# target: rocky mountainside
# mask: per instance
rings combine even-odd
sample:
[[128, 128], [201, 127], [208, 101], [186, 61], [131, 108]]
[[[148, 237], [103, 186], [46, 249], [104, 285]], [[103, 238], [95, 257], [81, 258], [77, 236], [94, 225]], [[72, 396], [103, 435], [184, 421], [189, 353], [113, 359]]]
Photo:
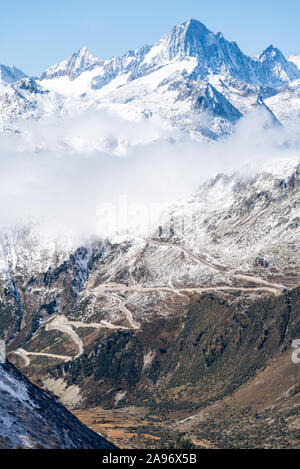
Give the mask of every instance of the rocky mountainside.
[[0, 419], [1, 423], [0, 430], [0, 448], [5, 449], [21, 448], [74, 449], [111, 449], [115, 446], [82, 424], [55, 399], [45, 392], [32, 384], [19, 372], [10, 363], [0, 365]]
[[[250, 58], [241, 51], [236, 43], [227, 41], [221, 33], [213, 33], [197, 20], [192, 19], [184, 23], [176, 26], [156, 43], [133, 51], [129, 51], [123, 56], [105, 60], [93, 57], [85, 47], [61, 62], [52, 66], [43, 73], [36, 86], [32, 84], [25, 95], [14, 87], [15, 79], [7, 80], [9, 90], [0, 95], [0, 116], [4, 124], [20, 117], [39, 119], [56, 113], [60, 116], [62, 107], [67, 115], [70, 110], [90, 108], [94, 110], [104, 109], [130, 120], [143, 119], [162, 119], [166, 125], [192, 133], [201, 139], [210, 141], [231, 132], [236, 122], [245, 114], [263, 105], [280, 120], [281, 116], [272, 100], [275, 95], [280, 102], [284, 102], [285, 87], [290, 85], [298, 89], [297, 81], [300, 77], [300, 71], [292, 60], [286, 59], [278, 48], [271, 46], [254, 58]], [[40, 95], [42, 99], [36, 99], [38, 85]], [[16, 85], [21, 88], [29, 86], [22, 84]], [[14, 77], [24, 78], [15, 72]]]
[[[30, 227], [12, 232], [3, 239], [1, 294], [1, 336], [7, 340], [10, 359], [32, 379], [53, 392], [67, 405], [78, 407], [103, 404], [113, 406], [142, 402], [152, 406], [149, 390], [158, 396], [163, 405], [193, 408], [199, 401], [200, 391], [202, 404], [221, 397], [238, 388], [295, 338], [299, 329], [295, 306], [298, 301], [300, 236], [299, 159], [276, 162], [250, 177], [242, 177], [237, 174], [222, 174], [206, 183], [189, 199], [173, 205], [165, 214], [162, 222], [155, 232], [117, 243], [106, 240], [96, 240], [77, 249], [49, 242], [39, 236], [38, 228]], [[200, 353], [193, 366], [191, 360], [191, 340], [198, 344]], [[246, 360], [234, 366], [235, 353], [242, 353]], [[173, 395], [175, 389], [182, 386], [185, 392]]]

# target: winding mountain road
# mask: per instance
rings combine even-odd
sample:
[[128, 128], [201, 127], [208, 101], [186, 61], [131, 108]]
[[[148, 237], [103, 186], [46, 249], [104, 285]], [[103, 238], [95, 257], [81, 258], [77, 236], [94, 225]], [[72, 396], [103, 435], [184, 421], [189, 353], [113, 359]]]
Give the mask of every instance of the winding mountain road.
[[285, 285], [275, 284], [267, 281], [259, 277], [232, 272], [228, 268], [216, 265], [206, 260], [202, 257], [181, 245], [163, 240], [148, 238], [143, 240], [149, 245], [154, 245], [160, 247], [169, 247], [180, 250], [196, 260], [203, 265], [220, 273], [225, 276], [257, 285], [256, 287], [250, 286], [228, 286], [230, 285], [207, 287], [197, 287], [177, 288], [170, 286], [151, 286], [143, 287], [139, 285], [129, 286], [113, 282], [107, 282], [87, 291], [95, 295], [100, 295], [112, 300], [117, 303], [117, 307], [122, 311], [128, 321], [129, 327], [114, 324], [106, 320], [102, 320], [98, 323], [93, 322], [89, 323], [81, 321], [70, 321], [65, 316], [57, 314], [42, 323], [46, 331], [57, 330], [69, 335], [78, 348], [78, 353], [73, 357], [48, 353], [28, 352], [21, 348], [14, 351], [10, 352], [20, 356], [24, 361], [24, 366], [28, 366], [30, 362], [29, 356], [44, 356], [52, 358], [57, 358], [66, 361], [74, 360], [82, 355], [84, 351], [83, 342], [74, 330], [78, 328], [94, 328], [98, 329], [105, 328], [115, 330], [137, 330], [141, 329], [141, 325], [134, 318], [132, 313], [126, 305], [126, 300], [119, 296], [120, 294], [133, 293], [140, 293], [163, 292], [174, 293], [180, 295], [185, 295], [189, 293], [201, 293], [219, 291], [268, 292], [277, 296], [283, 293], [286, 289]]
[[[89, 292], [97, 295], [101, 295], [116, 300], [118, 304], [118, 308], [124, 313], [129, 324], [131, 329], [136, 329], [134, 330], [140, 329], [140, 324], [134, 320], [132, 312], [127, 308], [125, 304], [125, 300], [117, 295], [116, 293], [112, 293], [110, 289], [110, 285], [121, 285], [123, 284], [105, 283], [94, 289], [88, 289]], [[109, 324], [114, 327], [109, 328], [118, 328], [129, 329], [121, 326], [116, 326], [106, 321], [100, 321], [103, 323]], [[123, 291], [120, 289], [116, 288], [115, 292], [116, 291]], [[106, 291], [106, 285], [108, 285], [108, 289]], [[102, 287], [103, 285], [104, 289], [98, 287]]]
[[70, 356], [59, 355], [55, 354], [47, 353], [29, 352], [23, 349], [24, 348], [20, 348], [15, 351], [9, 352], [18, 355], [24, 360], [24, 366], [26, 367], [30, 365], [30, 360], [29, 356], [40, 356], [45, 357], [56, 358], [61, 359], [67, 362], [68, 361], [72, 360], [72, 357]]
[[267, 290], [273, 293], [276, 289], [280, 294], [287, 289], [286, 286], [269, 282], [259, 277], [255, 276], [235, 273], [225, 267], [216, 265], [209, 262], [204, 259], [187, 248], [181, 245], [175, 243], [164, 241], [160, 241], [156, 239], [148, 238], [144, 240], [153, 245], [162, 247], [167, 246], [178, 249], [187, 254], [195, 259], [203, 265], [212, 269], [228, 277], [249, 282], [259, 285], [263, 285], [270, 288], [270, 290]]
[[225, 286], [203, 287], [172, 288], [167, 286], [151, 286], [147, 287], [133, 286], [127, 286], [123, 284], [112, 283], [108, 284], [102, 284], [94, 289], [89, 291], [95, 294], [106, 296], [109, 291], [111, 297], [113, 292], [126, 293], [140, 293], [163, 292], [175, 293], [179, 295], [183, 295], [186, 293], [199, 293], [201, 294], [206, 292], [221, 291], [228, 291], [261, 292], [268, 292], [273, 294], [277, 296], [282, 293], [282, 290], [279, 291], [279, 289], [273, 286], [249, 287], [238, 287]]
[[57, 330], [70, 335], [73, 341], [78, 347], [78, 354], [73, 358], [75, 359], [82, 355], [84, 350], [82, 341], [73, 329], [67, 322], [63, 321], [64, 316], [58, 316], [57, 319], [51, 322], [46, 324], [45, 330], [48, 331], [53, 330]]

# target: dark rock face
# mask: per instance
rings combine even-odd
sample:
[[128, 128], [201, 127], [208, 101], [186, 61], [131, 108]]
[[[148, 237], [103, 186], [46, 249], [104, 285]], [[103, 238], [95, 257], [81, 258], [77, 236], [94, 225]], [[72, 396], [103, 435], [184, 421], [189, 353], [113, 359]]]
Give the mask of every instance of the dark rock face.
[[84, 425], [60, 403], [53, 397], [31, 383], [9, 362], [0, 366], [0, 448], [30, 448], [83, 449], [114, 449], [114, 445], [110, 443]]
[[203, 92], [199, 93], [196, 104], [196, 107], [198, 107], [203, 111], [207, 110], [207, 111], [211, 112], [214, 116], [218, 116], [228, 120], [229, 121], [234, 123], [243, 116], [221, 93], [219, 93], [212, 85], [208, 85]]

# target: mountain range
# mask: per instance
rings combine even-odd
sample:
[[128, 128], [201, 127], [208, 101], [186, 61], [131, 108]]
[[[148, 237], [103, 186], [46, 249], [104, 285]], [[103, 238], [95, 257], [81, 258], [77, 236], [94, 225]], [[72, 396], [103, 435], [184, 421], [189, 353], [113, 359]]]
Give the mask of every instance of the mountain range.
[[[48, 68], [39, 79], [28, 78], [15, 67], [1, 66], [0, 115], [4, 128], [9, 127], [19, 117], [39, 119], [68, 113], [69, 109], [104, 109], [130, 120], [155, 118], [163, 120], [166, 124], [196, 135], [198, 138], [211, 141], [231, 132], [236, 122], [244, 115], [262, 106], [280, 121], [284, 122], [299, 113], [298, 99], [300, 72], [296, 55], [287, 60], [278, 48], [271, 46], [253, 58], [244, 54], [235, 42], [227, 41], [221, 33], [213, 33], [197, 20], [192, 19], [173, 28], [154, 45], [127, 52], [124, 56], [105, 60], [93, 57], [85, 47], [63, 61]], [[286, 100], [290, 101], [286, 112]]]
[[[299, 366], [291, 360], [293, 344], [300, 336], [299, 308], [300, 304], [300, 157], [289, 153], [286, 158], [274, 156], [248, 172], [223, 171], [199, 185], [193, 194], [167, 206], [160, 222], [146, 232], [116, 240], [104, 235], [74, 244], [62, 237], [57, 239], [41, 229], [37, 221], [19, 224], [1, 230], [0, 257], [0, 338], [6, 340], [8, 359], [12, 364], [0, 369], [0, 392], [6, 399], [19, 389], [22, 398], [20, 413], [30, 412], [39, 427], [25, 427], [26, 438], [33, 438], [42, 427], [42, 417], [36, 409], [45, 402], [62, 413], [67, 425], [74, 425], [76, 432], [69, 446], [99, 445], [108, 443], [86, 431], [53, 399], [40, 388], [51, 392], [80, 419], [117, 446], [129, 448], [172, 447], [188, 438], [191, 444], [203, 448], [299, 448], [300, 408]], [[272, 45], [252, 59], [244, 54], [236, 44], [210, 31], [200, 21], [190, 20], [175, 27], [155, 44], [106, 60], [95, 58], [84, 48], [44, 72], [40, 78], [27, 77], [13, 67], [3, 67], [0, 94], [0, 112], [4, 132], [20, 134], [24, 121], [37, 120], [46, 123], [87, 109], [119, 115], [126, 119], [158, 122], [166, 136], [173, 128], [198, 140], [211, 143], [231, 133], [242, 117], [262, 108], [271, 128], [280, 129], [300, 114], [300, 69], [297, 55], [288, 59]], [[56, 420], [49, 419], [54, 445], [66, 446], [66, 437], [58, 431]], [[5, 443], [11, 447], [25, 442], [19, 438]], [[32, 385], [15, 370], [14, 366], [31, 380]], [[0, 416], [6, 416], [5, 406], [0, 407]], [[27, 402], [29, 393], [35, 400]]]

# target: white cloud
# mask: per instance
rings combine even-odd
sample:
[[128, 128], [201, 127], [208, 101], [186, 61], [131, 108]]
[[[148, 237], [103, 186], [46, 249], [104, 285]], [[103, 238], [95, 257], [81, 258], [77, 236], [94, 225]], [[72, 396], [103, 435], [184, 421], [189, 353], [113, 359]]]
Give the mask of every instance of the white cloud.
[[[294, 122], [286, 127], [265, 125], [269, 118], [266, 111], [260, 110], [243, 118], [238, 124], [233, 135], [213, 144], [204, 144], [176, 130], [166, 127], [160, 122], [150, 120], [131, 122], [103, 112], [86, 112], [76, 117], [69, 117], [55, 121], [33, 122], [22, 122], [20, 134], [0, 134], [0, 224], [5, 225], [20, 223], [30, 218], [42, 219], [47, 229], [59, 233], [71, 230], [84, 235], [93, 234], [101, 225], [99, 211], [105, 202], [118, 210], [119, 196], [126, 196], [131, 209], [135, 208], [138, 217], [143, 218], [143, 206], [147, 208], [144, 215], [148, 217], [151, 210], [157, 210], [157, 204], [166, 204], [189, 195], [206, 179], [224, 170], [240, 170], [245, 176], [251, 171], [258, 171], [263, 164], [271, 159], [300, 155], [299, 122]], [[136, 217], [132, 216], [133, 226], [137, 223]]]

